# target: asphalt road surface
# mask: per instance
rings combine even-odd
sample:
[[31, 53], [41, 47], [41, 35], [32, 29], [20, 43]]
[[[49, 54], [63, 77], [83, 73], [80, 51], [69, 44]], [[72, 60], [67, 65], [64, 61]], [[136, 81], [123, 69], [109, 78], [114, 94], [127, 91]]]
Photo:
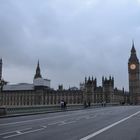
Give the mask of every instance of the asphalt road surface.
[[74, 111], [68, 111], [55, 113], [35, 115], [17, 117], [5, 118], [1, 118], [0, 121], [0, 140], [56, 140], [140, 140], [140, 106], [122, 106], [120, 107], [109, 107], [89, 109]]

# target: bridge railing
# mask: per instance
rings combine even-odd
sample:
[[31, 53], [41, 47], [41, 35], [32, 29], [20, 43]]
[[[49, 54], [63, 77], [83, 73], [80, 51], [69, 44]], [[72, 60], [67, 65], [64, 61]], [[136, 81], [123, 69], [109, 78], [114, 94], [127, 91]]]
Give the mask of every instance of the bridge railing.
[[[75, 110], [87, 108], [102, 107], [103, 105], [100, 103], [98, 103], [94, 104], [96, 103], [90, 105], [90, 107], [88, 106], [85, 107], [83, 104], [68, 104], [66, 108], [64, 109], [61, 108], [60, 105], [44, 105], [28, 106], [6, 106], [0, 107], [0, 116], [13, 115], [31, 114], [42, 113], [56, 112], [60, 111], [71, 110]], [[111, 104], [113, 103], [109, 103], [104, 106], [115, 106], [120, 105], [116, 103]]]

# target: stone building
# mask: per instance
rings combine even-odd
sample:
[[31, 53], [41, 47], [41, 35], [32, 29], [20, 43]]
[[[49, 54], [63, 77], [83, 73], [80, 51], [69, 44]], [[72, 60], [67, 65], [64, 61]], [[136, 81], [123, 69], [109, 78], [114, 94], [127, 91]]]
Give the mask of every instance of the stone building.
[[129, 80], [129, 84], [130, 100], [131, 104], [140, 104], [140, 65], [138, 57], [137, 59], [136, 49], [135, 51], [134, 41], [132, 45], [131, 53], [130, 57], [128, 61], [128, 70]]
[[52, 105], [59, 104], [62, 99], [66, 101], [67, 103], [72, 104], [81, 104], [82, 102], [83, 92], [74, 88], [68, 89], [69, 90], [64, 90], [63, 87], [61, 87], [57, 90], [55, 90], [51, 89], [50, 84], [50, 80], [48, 79], [44, 79], [42, 78], [39, 64], [39, 60], [38, 62], [35, 75], [34, 74], [33, 84], [23, 83], [12, 85], [5, 83], [1, 83], [0, 100], [0, 106], [22, 106], [41, 105]]
[[84, 96], [84, 102], [91, 103], [113, 103], [120, 104], [125, 103], [127, 102], [128, 104], [126, 97], [124, 96], [128, 95], [128, 92], [125, 92], [124, 89], [120, 90], [119, 90], [116, 88], [114, 88], [114, 78], [110, 76], [109, 78], [103, 77], [102, 78], [102, 86], [97, 86], [97, 79], [92, 77], [91, 79], [89, 76], [88, 81], [86, 77], [85, 79], [85, 83]]
[[[59, 85], [59, 88], [56, 90], [52, 89], [50, 85], [51, 80], [47, 79], [43, 79], [41, 75], [41, 69], [40, 71], [39, 60], [38, 62], [36, 72], [34, 76], [33, 83], [31, 84], [25, 83], [21, 83], [13, 85], [8, 84], [5, 82], [1, 82], [0, 99], [0, 106], [25, 106], [46, 105], [59, 105], [61, 100], [63, 100], [67, 102], [67, 104], [82, 104], [86, 103], [91, 104], [100, 104], [104, 102], [107, 103], [116, 103], [118, 104], [123, 103], [127, 101], [124, 90], [119, 90], [116, 88], [114, 88], [114, 78], [110, 76], [109, 78], [103, 77], [102, 80], [102, 86], [97, 86], [97, 79], [92, 77], [91, 79], [89, 76], [88, 80], [86, 77], [84, 83], [82, 83], [80, 89], [78, 89], [74, 87], [67, 89], [68, 90], [63, 89], [63, 85]], [[2, 65], [1, 66], [1, 72], [2, 70]], [[2, 60], [1, 63], [2, 64]]]

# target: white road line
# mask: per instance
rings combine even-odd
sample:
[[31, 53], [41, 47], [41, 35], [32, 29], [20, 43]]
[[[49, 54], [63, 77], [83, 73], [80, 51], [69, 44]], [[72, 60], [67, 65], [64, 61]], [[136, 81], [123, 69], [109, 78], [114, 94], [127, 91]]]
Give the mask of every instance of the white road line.
[[61, 121], [57, 122], [56, 122], [48, 124], [46, 125], [55, 125], [61, 123]]
[[70, 115], [60, 115], [62, 116], [57, 116], [45, 118], [42, 118], [29, 120], [24, 121], [14, 122], [2, 124], [0, 124], [0, 126], [4, 126], [18, 124], [25, 123], [32, 122], [36, 121], [45, 120], [49, 119], [63, 117], [68, 116]]
[[87, 121], [89, 119], [93, 119], [97, 117], [96, 115], [94, 116], [89, 116], [87, 119], [86, 117]]
[[[0, 124], [0, 126], [14, 125], [13, 124], [21, 124], [21, 123], [34, 122], [34, 121], [47, 120], [47, 119], [61, 118], [61, 117], [70, 116], [70, 114], [67, 114], [67, 115], [59, 115], [60, 116], [48, 117], [48, 118], [31, 119], [33, 120], [19, 121], [19, 122], [11, 122], [11, 123]], [[80, 115], [81, 113], [75, 113], [75, 114], [71, 114], [71, 115]], [[85, 113], [85, 112], [84, 112]], [[83, 113], [82, 114], [83, 114]]]
[[61, 124], [57, 124], [60, 126], [70, 124], [75, 123], [77, 121], [73, 121], [69, 122], [62, 122]]
[[42, 128], [28, 131], [27, 132], [23, 132], [11, 135], [7, 136], [2, 137], [5, 139], [17, 136], [26, 134], [35, 132], [43, 130], [48, 127], [44, 126], [42, 126]]
[[18, 131], [15, 132], [18, 134], [22, 134], [22, 132]]
[[2, 135], [4, 135], [12, 133], [16, 133], [18, 131], [26, 131], [31, 129], [33, 128], [24, 128], [26, 129], [17, 130], [8, 132], [0, 133], [0, 137]]
[[40, 126], [43, 127], [44, 129], [48, 127], [46, 126]]
[[87, 136], [80, 139], [81, 140], [88, 140], [96, 136], [97, 135], [98, 135], [103, 132], [113, 127], [114, 126], [115, 126], [133, 117], [134, 116], [135, 116], [140, 113], [140, 111], [137, 112], [123, 119], [121, 119], [121, 120], [114, 123], [102, 129]]
[[75, 119], [78, 121], [82, 119], [87, 119], [87, 120], [96, 118], [98, 116], [96, 115], [92, 116], [88, 115], [89, 116], [81, 116]]
[[85, 115], [87, 116], [81, 116], [76, 118], [76, 120], [84, 119], [90, 116]]

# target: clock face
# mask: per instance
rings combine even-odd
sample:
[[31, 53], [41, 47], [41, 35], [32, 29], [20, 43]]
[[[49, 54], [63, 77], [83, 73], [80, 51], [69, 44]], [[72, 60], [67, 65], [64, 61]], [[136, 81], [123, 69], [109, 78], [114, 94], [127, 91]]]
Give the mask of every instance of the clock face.
[[136, 70], [136, 65], [135, 64], [131, 64], [130, 67], [130, 69], [134, 70], [135, 68]]

